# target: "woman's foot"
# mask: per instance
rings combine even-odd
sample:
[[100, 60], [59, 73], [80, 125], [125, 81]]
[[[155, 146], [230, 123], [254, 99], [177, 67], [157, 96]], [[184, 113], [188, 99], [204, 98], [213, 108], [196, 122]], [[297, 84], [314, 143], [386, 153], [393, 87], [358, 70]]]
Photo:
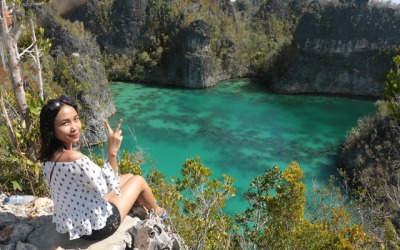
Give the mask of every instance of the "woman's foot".
[[163, 207], [162, 210], [162, 215], [161, 213], [160, 217], [162, 220], [166, 220], [168, 218], [169, 214]]
[[168, 218], [169, 214], [165, 209], [158, 206], [157, 210], [156, 211], [157, 215], [163, 220], [166, 220]]

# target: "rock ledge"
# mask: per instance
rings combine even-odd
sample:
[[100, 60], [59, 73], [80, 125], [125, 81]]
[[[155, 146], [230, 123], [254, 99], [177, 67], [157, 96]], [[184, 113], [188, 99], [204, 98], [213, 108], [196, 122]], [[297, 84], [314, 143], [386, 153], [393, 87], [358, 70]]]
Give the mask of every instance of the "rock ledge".
[[[47, 198], [36, 198], [35, 204], [29, 205], [10, 205], [1, 203], [4, 199], [5, 195], [0, 193], [0, 250], [50, 250], [57, 249], [76, 250], [81, 249], [100, 250], [153, 249], [187, 249], [179, 235], [172, 233], [170, 228], [153, 212], [143, 213], [144, 209], [138, 206], [133, 207], [132, 212], [125, 219], [117, 231], [112, 236], [100, 241], [92, 241], [80, 239], [70, 241], [67, 234], [60, 234], [56, 232], [55, 226], [52, 222], [53, 204], [52, 200]], [[143, 214], [148, 215], [143, 219]]]

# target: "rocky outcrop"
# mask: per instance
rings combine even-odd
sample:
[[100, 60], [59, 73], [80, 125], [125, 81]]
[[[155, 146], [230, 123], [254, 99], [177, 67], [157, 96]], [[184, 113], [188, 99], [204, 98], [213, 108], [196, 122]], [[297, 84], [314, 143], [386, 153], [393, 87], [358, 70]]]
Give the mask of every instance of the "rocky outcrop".
[[[67, 234], [60, 234], [56, 232], [55, 226], [52, 222], [52, 214], [53, 204], [51, 200], [47, 198], [37, 198], [34, 205], [7, 205], [0, 203], [0, 249], [5, 250], [44, 250], [65, 249], [74, 250], [83, 249], [98, 250], [111, 249], [115, 250], [138, 249], [152, 250], [159, 249], [168, 249], [172, 250], [187, 249], [180, 236], [172, 232], [168, 226], [153, 212], [147, 213], [142, 207], [136, 206], [124, 220], [120, 227], [112, 236], [100, 241], [92, 241], [80, 239], [70, 241]], [[3, 200], [5, 196], [2, 192], [0, 199]]]
[[[400, 192], [400, 123], [399, 116], [400, 98], [395, 101], [390, 103], [379, 101], [376, 114], [359, 120], [357, 127], [352, 129], [347, 136], [347, 140], [340, 149], [338, 159], [337, 166], [344, 171], [346, 178], [353, 202], [356, 204], [358, 216], [365, 222], [366, 228], [372, 231], [377, 235], [381, 235], [386, 233], [387, 227], [383, 226], [385, 221], [390, 220], [397, 231], [400, 227], [400, 215], [398, 199]], [[391, 107], [395, 107], [397, 114], [395, 115], [390, 111]]]
[[191, 23], [179, 33], [174, 44], [174, 58], [168, 70], [168, 83], [182, 84], [186, 87], [195, 88], [204, 88], [212, 86], [216, 84], [214, 76], [215, 68], [213, 60], [213, 57], [210, 46], [210, 27], [206, 21], [198, 20]]
[[[149, 41], [146, 35], [146, 30], [148, 29], [151, 3], [151, 1], [139, 0], [134, 1], [130, 0], [123, 0], [113, 1], [113, 4], [108, 5], [105, 3], [101, 3], [97, 0], [88, 0], [78, 7], [67, 13], [64, 16], [72, 21], [79, 21], [84, 23], [86, 29], [90, 31], [96, 35], [98, 44], [104, 49], [113, 53], [128, 53], [135, 49], [139, 49], [147, 44]], [[106, 19], [104, 19], [106, 14]]]
[[134, 48], [139, 48], [148, 41], [146, 37], [146, 33], [150, 11], [151, 1], [141, 0], [120, 0], [114, 2], [112, 9], [110, 18], [112, 30], [112, 34], [105, 41], [105, 47], [112, 51], [119, 52], [133, 49]]
[[332, 6], [328, 6], [320, 12], [304, 14], [299, 23], [293, 37], [293, 46], [297, 54], [292, 54], [292, 63], [285, 72], [280, 75], [270, 72], [274, 79], [271, 83], [272, 88], [280, 92], [294, 93], [309, 92], [379, 96], [383, 95], [383, 83], [392, 63], [392, 59], [400, 42], [399, 20], [395, 17], [396, 13], [393, 9], [375, 8], [336, 8]]
[[400, 125], [398, 119], [390, 116], [382, 117], [372, 116], [374, 117], [364, 118], [364, 121], [359, 123], [358, 127], [354, 129], [349, 135], [346, 142], [341, 149], [338, 159], [338, 166], [345, 169], [352, 177], [358, 176], [361, 180], [361, 176], [370, 175], [374, 178], [378, 177], [374, 172], [381, 167], [382, 175], [376, 181], [391, 183], [397, 182], [397, 172], [400, 171], [400, 142], [398, 139], [400, 136]]

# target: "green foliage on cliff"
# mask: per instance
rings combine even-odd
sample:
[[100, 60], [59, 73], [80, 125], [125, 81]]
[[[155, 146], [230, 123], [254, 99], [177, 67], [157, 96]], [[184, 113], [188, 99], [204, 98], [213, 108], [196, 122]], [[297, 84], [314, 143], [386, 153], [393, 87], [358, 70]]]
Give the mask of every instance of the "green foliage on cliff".
[[349, 187], [353, 197], [351, 204], [359, 213], [362, 226], [367, 230], [373, 232], [382, 241], [384, 246], [388, 249], [398, 249], [400, 245], [398, 234], [400, 229], [398, 225], [400, 221], [397, 211], [399, 210], [399, 205], [398, 201], [400, 196], [399, 181], [400, 173], [399, 169], [400, 155], [400, 88], [399, 90], [400, 78], [399, 70], [400, 62], [400, 55], [393, 58], [394, 64], [394, 69], [390, 69], [384, 88], [384, 93], [386, 100], [381, 100], [376, 103], [377, 109], [376, 113], [367, 117], [360, 118], [356, 127], [351, 130], [348, 135], [346, 140], [341, 149], [339, 160], [339, 165], [342, 169], [342, 174], [344, 181]]
[[188, 1], [181, 1], [175, 0], [171, 1], [155, 0], [150, 3], [151, 7], [149, 13], [148, 20], [144, 26], [145, 30], [146, 43], [141, 44], [132, 51], [116, 52], [118, 53], [110, 52], [107, 49], [103, 51], [103, 60], [105, 63], [108, 75], [113, 80], [141, 80], [146, 78], [145, 73], [167, 68], [174, 55], [170, 53], [174, 46], [172, 39], [176, 39], [176, 35], [193, 21], [198, 20], [205, 20], [210, 24], [212, 31], [211, 47], [217, 62], [219, 61], [224, 49], [224, 41], [232, 40], [235, 33], [235, 25], [232, 20], [221, 8], [222, 1], [201, 1], [198, 3], [192, 3]]
[[398, 55], [393, 58], [393, 61], [395, 65], [394, 69], [390, 69], [389, 72], [386, 77], [387, 78], [385, 83], [384, 90], [385, 97], [389, 100], [396, 97], [400, 92], [400, 55]]
[[320, 212], [315, 216], [306, 216], [305, 211], [306, 206], [305, 185], [301, 182], [304, 174], [298, 163], [293, 162], [283, 172], [276, 166], [254, 179], [244, 197], [250, 205], [243, 214], [237, 215], [237, 219], [243, 229], [242, 245], [257, 249], [359, 249], [371, 246], [372, 240], [371, 236], [364, 232], [361, 226], [354, 223], [351, 219], [351, 215], [342, 203], [338, 203], [332, 198], [339, 193], [333, 189], [321, 187], [314, 189], [315, 195], [310, 196], [310, 200], [316, 200], [315, 196], [320, 195], [318, 202], [313, 203], [309, 210]]
[[[262, 175], [255, 177], [244, 197], [248, 204], [248, 208], [242, 213], [236, 214], [236, 219], [224, 213], [223, 209], [227, 200], [235, 194], [233, 187], [233, 180], [227, 176], [223, 176], [221, 180], [212, 179], [212, 172], [202, 164], [199, 157], [186, 160], [181, 171], [182, 177], [168, 181], [164, 175], [157, 171], [151, 172], [147, 178], [160, 204], [170, 212], [168, 223], [184, 240], [190, 249], [221, 249], [221, 245], [225, 249], [364, 249], [387, 246], [379, 243], [377, 236], [364, 230], [362, 226], [357, 224], [347, 205], [348, 199], [334, 183], [335, 178], [326, 186], [320, 184], [314, 188], [315, 195], [308, 197], [308, 206], [303, 182], [304, 172], [296, 162], [292, 162], [286, 170], [282, 171], [276, 166], [268, 170]], [[396, 233], [391, 224], [387, 222], [388, 238], [396, 238]], [[312, 213], [306, 215], [306, 208]]]
[[158, 201], [170, 212], [170, 226], [179, 233], [180, 236], [184, 238], [186, 244], [193, 249], [218, 249], [223, 244], [229, 247], [230, 241], [230, 233], [235, 227], [233, 224], [233, 218], [225, 214], [222, 209], [224, 208], [228, 199], [235, 195], [235, 190], [232, 186], [233, 182], [232, 178], [226, 175], [222, 175], [222, 180], [212, 179], [212, 172], [202, 164], [198, 156], [194, 159], [187, 159], [185, 162], [181, 171], [182, 179], [178, 178], [172, 180], [172, 183], [168, 183], [164, 176], [158, 172], [154, 172], [149, 175], [149, 182], [153, 189]]
[[76, 95], [80, 92], [89, 90], [89, 86], [86, 84], [81, 84], [77, 82], [73, 73], [73, 65], [79, 64], [79, 59], [72, 57], [68, 57], [62, 54], [57, 58], [55, 80], [59, 82], [65, 94], [77, 99]]
[[109, 19], [111, 14], [112, 6], [113, 5], [115, 0], [106, 0], [104, 1], [98, 1], [97, 10], [95, 17], [97, 17], [97, 19], [92, 21], [97, 21], [101, 29], [101, 32], [106, 34], [106, 33], [110, 32], [110, 24]]
[[387, 105], [391, 115], [400, 119], [400, 55], [398, 55], [393, 58], [394, 66], [394, 68], [391, 68], [388, 73], [386, 77], [386, 81], [384, 85], [384, 94], [385, 98], [389, 101]]

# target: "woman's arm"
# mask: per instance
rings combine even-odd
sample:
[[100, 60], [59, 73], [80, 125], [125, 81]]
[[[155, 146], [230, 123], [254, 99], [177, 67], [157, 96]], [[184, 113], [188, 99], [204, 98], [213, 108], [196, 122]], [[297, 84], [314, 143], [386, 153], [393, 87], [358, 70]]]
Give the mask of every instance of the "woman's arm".
[[120, 127], [122, 123], [122, 119], [120, 119], [114, 131], [111, 128], [107, 120], [104, 121], [106, 127], [108, 132], [108, 155], [107, 159], [110, 164], [112, 167], [115, 173], [117, 173], [117, 154], [119, 149], [121, 145], [122, 139], [123, 139], [122, 132], [120, 129]]

